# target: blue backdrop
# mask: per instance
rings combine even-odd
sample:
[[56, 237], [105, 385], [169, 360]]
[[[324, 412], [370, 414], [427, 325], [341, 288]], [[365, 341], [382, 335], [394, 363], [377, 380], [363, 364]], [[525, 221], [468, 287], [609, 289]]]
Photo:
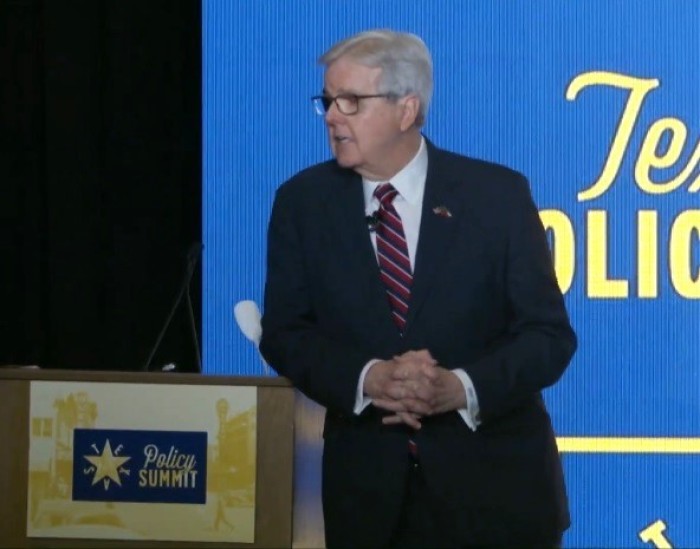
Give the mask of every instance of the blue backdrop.
[[[386, 27], [420, 34], [433, 53], [436, 89], [425, 133], [437, 146], [510, 165], [528, 176], [550, 238], [558, 276], [581, 346], [563, 380], [546, 394], [557, 432], [572, 444], [562, 443], [574, 524], [564, 540], [567, 546], [621, 547], [663, 545], [700, 546], [700, 455], [700, 391], [697, 309], [700, 296], [700, 212], [698, 205], [700, 146], [700, 3], [659, 1], [522, 2], [414, 1], [204, 1], [204, 365], [209, 373], [261, 375], [264, 366], [255, 347], [235, 323], [232, 306], [245, 299], [261, 303], [265, 268], [265, 232], [275, 189], [298, 170], [329, 157], [323, 120], [313, 114], [309, 97], [321, 91], [323, 71], [315, 61], [334, 41], [364, 29]], [[618, 438], [616, 448], [605, 450], [600, 437]]]

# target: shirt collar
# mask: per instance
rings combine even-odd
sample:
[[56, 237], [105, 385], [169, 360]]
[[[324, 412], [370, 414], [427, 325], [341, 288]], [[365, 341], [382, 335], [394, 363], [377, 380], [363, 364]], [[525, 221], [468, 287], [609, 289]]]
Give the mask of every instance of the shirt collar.
[[[405, 201], [414, 206], [419, 204], [422, 199], [427, 174], [428, 160], [427, 148], [425, 143], [425, 139], [422, 135], [419, 149], [411, 161], [394, 176], [390, 181], [399, 194]], [[365, 203], [365, 208], [367, 212], [371, 212], [375, 210], [378, 205], [378, 201], [373, 195], [375, 188], [386, 181], [374, 181], [362, 178]]]

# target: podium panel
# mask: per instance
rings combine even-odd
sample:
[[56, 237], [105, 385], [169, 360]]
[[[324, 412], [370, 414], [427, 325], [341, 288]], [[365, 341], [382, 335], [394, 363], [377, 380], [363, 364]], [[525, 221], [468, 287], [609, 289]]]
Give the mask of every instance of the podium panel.
[[0, 369], [0, 435], [4, 448], [0, 455], [0, 548], [41, 547], [292, 547], [292, 492], [294, 429], [294, 392], [289, 383], [281, 378], [203, 376], [188, 374], [65, 371], [9, 368]]

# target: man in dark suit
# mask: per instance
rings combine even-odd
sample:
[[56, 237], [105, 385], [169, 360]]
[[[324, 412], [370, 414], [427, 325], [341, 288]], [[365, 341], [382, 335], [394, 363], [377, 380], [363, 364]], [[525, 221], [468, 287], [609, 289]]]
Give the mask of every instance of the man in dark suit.
[[561, 466], [550, 421], [539, 390], [559, 380], [577, 344], [555, 277], [544, 231], [524, 177], [511, 169], [439, 150], [420, 134], [432, 92], [432, 63], [427, 48], [417, 36], [389, 31], [368, 31], [339, 42], [320, 58], [326, 69], [323, 94], [313, 99], [318, 113], [324, 115], [334, 159], [302, 171], [278, 189], [268, 234], [268, 263], [261, 350], [267, 361], [305, 394], [326, 407], [323, 466], [323, 507], [328, 547], [376, 547], [557, 546], [570, 522]]

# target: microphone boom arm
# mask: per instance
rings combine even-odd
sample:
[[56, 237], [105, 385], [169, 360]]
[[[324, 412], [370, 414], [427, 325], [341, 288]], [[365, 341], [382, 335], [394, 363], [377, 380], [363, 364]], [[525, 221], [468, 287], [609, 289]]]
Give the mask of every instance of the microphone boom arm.
[[149, 371], [152, 359], [159, 347], [161, 342], [184, 295], [186, 294], [189, 321], [191, 326], [194, 341], [198, 371], [201, 372], [201, 361], [193, 309], [189, 289], [191, 280], [202, 249], [201, 243], [196, 243], [190, 247], [187, 256], [187, 268], [176, 298], [171, 308], [164, 324], [153, 346], [147, 359], [142, 368], [142, 371]]

